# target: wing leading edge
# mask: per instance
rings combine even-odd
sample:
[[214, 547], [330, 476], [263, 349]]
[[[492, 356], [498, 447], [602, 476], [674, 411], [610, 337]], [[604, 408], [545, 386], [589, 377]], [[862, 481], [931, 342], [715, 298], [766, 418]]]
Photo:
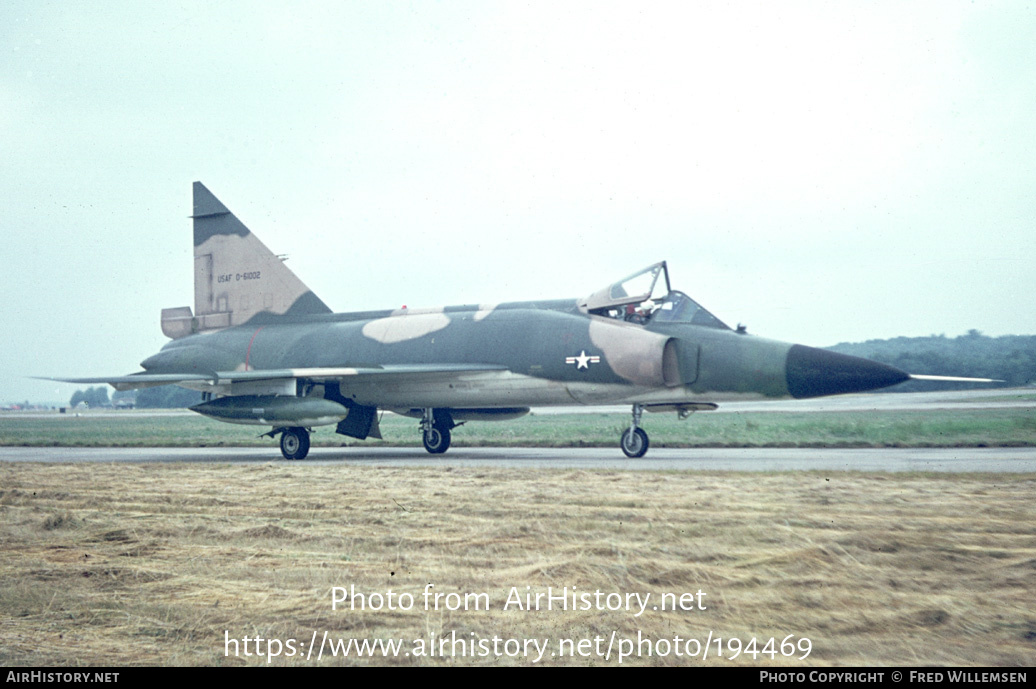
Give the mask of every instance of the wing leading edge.
[[76, 378], [41, 377], [37, 379], [80, 384], [110, 384], [117, 390], [127, 390], [174, 384], [186, 387], [212, 387], [222, 384], [241, 382], [256, 382], [272, 380], [303, 379], [315, 382], [354, 380], [358, 378], [390, 378], [397, 382], [404, 382], [408, 379], [424, 381], [439, 378], [450, 378], [467, 373], [481, 373], [507, 370], [505, 366], [470, 364], [436, 364], [414, 365], [399, 364], [374, 367], [349, 367], [293, 368], [214, 372], [208, 375], [195, 373], [185, 374], [170, 373], [158, 374], [144, 372], [121, 376]]

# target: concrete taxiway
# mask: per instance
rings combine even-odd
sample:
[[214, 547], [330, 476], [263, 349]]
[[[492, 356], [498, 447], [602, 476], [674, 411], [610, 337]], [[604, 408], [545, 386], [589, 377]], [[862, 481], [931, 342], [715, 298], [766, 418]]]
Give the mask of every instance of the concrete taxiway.
[[[447, 455], [430, 455], [421, 448], [354, 447], [350, 448], [314, 448], [307, 459], [291, 463], [298, 467], [340, 465], [429, 467], [565, 468], [628, 470], [733, 471], [773, 471], [968, 472], [1019, 473], [1036, 472], [1036, 448], [924, 448], [896, 449], [786, 448], [652, 449], [646, 458], [628, 459], [615, 448], [453, 448]], [[285, 462], [274, 448], [114, 448], [12, 447], [0, 447], [0, 461], [137, 463], [160, 462], [256, 463]]]

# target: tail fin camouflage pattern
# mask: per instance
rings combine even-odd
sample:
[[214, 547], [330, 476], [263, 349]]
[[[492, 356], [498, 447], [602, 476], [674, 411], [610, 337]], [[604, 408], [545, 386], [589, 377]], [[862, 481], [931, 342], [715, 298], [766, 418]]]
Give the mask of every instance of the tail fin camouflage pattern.
[[220, 329], [245, 323], [259, 314], [321, 314], [332, 312], [306, 285], [200, 182], [194, 182], [193, 195], [195, 304], [193, 315], [189, 307], [166, 309], [162, 312], [163, 333], [175, 339], [197, 332]]

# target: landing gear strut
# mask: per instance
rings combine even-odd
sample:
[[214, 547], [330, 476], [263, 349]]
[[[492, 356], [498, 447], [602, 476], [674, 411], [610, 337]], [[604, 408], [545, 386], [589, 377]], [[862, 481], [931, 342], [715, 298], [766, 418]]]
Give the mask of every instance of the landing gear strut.
[[441, 454], [447, 451], [451, 442], [451, 430], [455, 425], [448, 411], [440, 410], [437, 417], [432, 408], [426, 408], [421, 422], [422, 438], [425, 449], [432, 454]]
[[639, 427], [642, 412], [644, 407], [639, 404], [634, 404], [632, 408], [632, 417], [630, 427], [623, 431], [620, 440], [620, 447], [626, 456], [632, 458], [639, 458], [645, 455], [649, 447], [649, 439], [647, 433]]
[[306, 457], [310, 448], [310, 435], [308, 429], [301, 427], [291, 427], [283, 429], [280, 441], [280, 449], [285, 459], [290, 460], [300, 460]]

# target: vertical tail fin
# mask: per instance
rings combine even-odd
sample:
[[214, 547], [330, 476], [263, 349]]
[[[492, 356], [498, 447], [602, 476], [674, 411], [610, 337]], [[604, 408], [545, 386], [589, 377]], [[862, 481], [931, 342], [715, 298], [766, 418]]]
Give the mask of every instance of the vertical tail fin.
[[261, 313], [278, 314], [322, 314], [332, 312], [309, 288], [200, 182], [194, 182], [193, 195], [195, 302], [193, 331], [199, 331], [223, 328], [241, 324]]

